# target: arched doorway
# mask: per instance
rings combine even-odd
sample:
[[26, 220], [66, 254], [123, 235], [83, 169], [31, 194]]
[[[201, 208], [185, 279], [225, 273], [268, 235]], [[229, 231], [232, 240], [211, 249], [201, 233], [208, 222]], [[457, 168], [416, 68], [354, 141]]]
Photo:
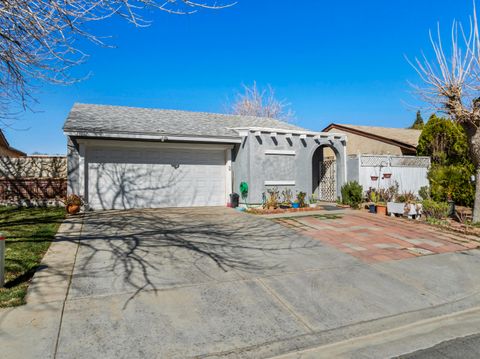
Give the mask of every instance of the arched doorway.
[[312, 193], [321, 201], [335, 202], [340, 195], [340, 189], [344, 182], [344, 171], [342, 157], [337, 149], [333, 146], [322, 144], [317, 147], [312, 156]]

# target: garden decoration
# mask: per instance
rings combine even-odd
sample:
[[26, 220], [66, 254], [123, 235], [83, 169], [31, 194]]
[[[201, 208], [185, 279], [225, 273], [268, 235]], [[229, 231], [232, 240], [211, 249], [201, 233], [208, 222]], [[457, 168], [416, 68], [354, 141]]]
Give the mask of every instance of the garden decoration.
[[[390, 163], [390, 159], [387, 161], [389, 162], [381, 161], [379, 167], [378, 175], [377, 180], [378, 178], [385, 179], [390, 179], [392, 176], [391, 166]], [[378, 189], [380, 185], [380, 181], [378, 181], [377, 188]], [[382, 169], [384, 169], [385, 167], [385, 169], [382, 175]]]
[[245, 182], [241, 182], [239, 188], [242, 199], [247, 206], [246, 198], [247, 200], [248, 194], [248, 184]]

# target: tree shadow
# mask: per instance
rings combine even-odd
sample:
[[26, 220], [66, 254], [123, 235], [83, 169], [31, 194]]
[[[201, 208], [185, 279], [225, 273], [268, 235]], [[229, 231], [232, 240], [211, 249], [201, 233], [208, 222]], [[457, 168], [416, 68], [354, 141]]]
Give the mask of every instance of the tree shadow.
[[[260, 272], [276, 270], [282, 267], [282, 261], [290, 250], [299, 250], [322, 246], [319, 242], [300, 236], [294, 231], [267, 220], [253, 217], [222, 208], [201, 209], [177, 209], [110, 211], [85, 214], [84, 230], [81, 239], [76, 271], [77, 275], [87, 277], [97, 270], [107, 273], [120, 273], [123, 282], [134, 289], [134, 293], [130, 296], [125, 305], [144, 289], [158, 291], [158, 276], [165, 270], [175, 271], [180, 268], [194, 268], [212, 280], [219, 280], [221, 273], [234, 272]], [[212, 274], [207, 262], [220, 270], [220, 274], [216, 271]]]

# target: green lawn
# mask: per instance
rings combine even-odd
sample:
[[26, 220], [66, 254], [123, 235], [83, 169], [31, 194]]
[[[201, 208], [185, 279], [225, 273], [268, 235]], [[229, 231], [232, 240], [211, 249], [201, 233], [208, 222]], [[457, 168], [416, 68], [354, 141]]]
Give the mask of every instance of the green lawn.
[[4, 288], [0, 288], [0, 307], [9, 307], [25, 304], [25, 297], [29, 283], [39, 264], [65, 216], [65, 210], [62, 208], [32, 208], [0, 207], [0, 230], [6, 238], [6, 250], [5, 267], [6, 275]]

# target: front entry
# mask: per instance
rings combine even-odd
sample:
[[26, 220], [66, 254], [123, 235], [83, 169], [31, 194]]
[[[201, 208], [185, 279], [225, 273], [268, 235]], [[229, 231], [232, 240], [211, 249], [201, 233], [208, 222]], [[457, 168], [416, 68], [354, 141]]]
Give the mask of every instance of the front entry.
[[322, 201], [327, 201], [332, 202], [336, 201], [337, 197], [336, 192], [336, 170], [335, 172], [336, 164], [336, 159], [326, 159], [320, 162], [319, 168], [320, 172], [319, 174], [318, 199]]
[[345, 183], [345, 160], [338, 149], [329, 145], [321, 145], [312, 153], [312, 192], [320, 201], [335, 202], [341, 195], [340, 187]]

